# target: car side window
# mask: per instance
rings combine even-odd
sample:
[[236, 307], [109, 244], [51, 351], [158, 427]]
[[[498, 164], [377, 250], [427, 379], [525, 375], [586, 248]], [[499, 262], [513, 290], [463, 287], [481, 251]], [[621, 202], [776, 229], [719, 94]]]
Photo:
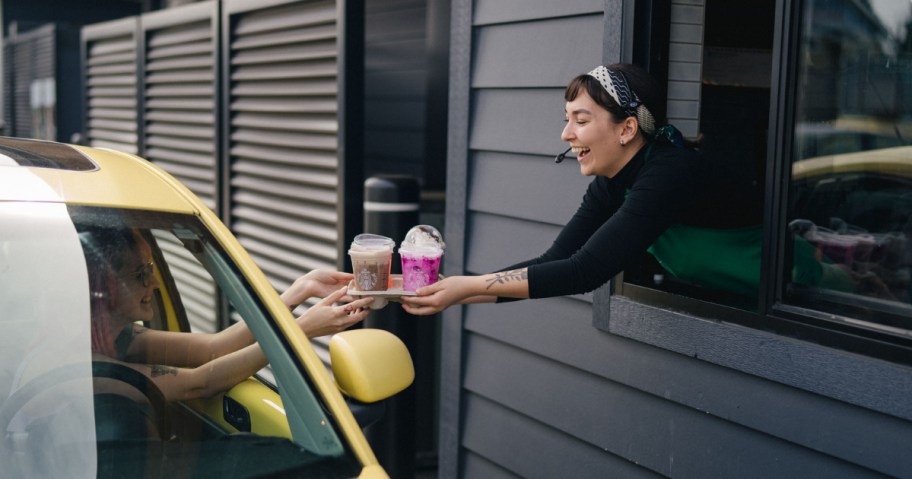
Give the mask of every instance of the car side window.
[[[108, 231], [115, 238], [132, 238], [136, 240], [129, 254], [110, 257], [130, 259], [129, 272], [120, 272], [127, 266], [117, 266], [116, 274], [129, 277], [125, 284], [132, 286], [123, 302], [113, 301], [109, 307], [121, 320], [136, 317], [146, 327], [170, 332], [139, 341], [142, 330], [136, 332], [132, 343], [138, 348], [159, 348], [142, 353], [157, 358], [151, 364], [153, 377], [173, 374], [167, 370], [184, 367], [197, 369], [197, 357], [169, 354], [168, 344], [193, 344], [184, 340], [191, 334], [215, 333], [226, 325], [228, 317], [245, 323], [266, 359], [268, 367], [255, 372], [223, 392], [210, 396], [170, 401], [167, 406], [181, 418], [176, 441], [230, 436], [237, 432], [252, 433], [248, 438], [271, 438], [277, 450], [289, 446], [300, 448], [301, 458], [318, 457], [347, 465], [356, 464], [338, 433], [319, 392], [281, 328], [276, 327], [275, 311], [263, 302], [255, 284], [248, 281], [233, 255], [228, 252], [198, 217], [175, 214], [86, 207], [70, 207], [70, 215], [80, 231], [86, 230], [100, 244], [121, 245], [114, 242], [104, 243]], [[143, 356], [130, 353], [123, 359], [142, 363]], [[149, 314], [149, 290], [155, 291], [152, 307], [154, 314]], [[168, 335], [182, 336], [178, 343], [166, 341]], [[99, 277], [108, 278], [107, 269]], [[104, 250], [120, 251], [113, 246]], [[165, 362], [170, 357], [176, 364]]]
[[164, 287], [170, 285], [176, 289], [173, 293], [175, 302], [180, 306], [177, 313], [185, 319], [190, 332], [214, 333], [219, 330], [219, 304], [217, 287], [211, 276], [199, 261], [171, 231], [156, 229], [151, 232], [158, 246], [162, 259], [166, 264], [167, 268], [160, 268], [160, 274], [168, 274], [170, 281], [163, 282]]

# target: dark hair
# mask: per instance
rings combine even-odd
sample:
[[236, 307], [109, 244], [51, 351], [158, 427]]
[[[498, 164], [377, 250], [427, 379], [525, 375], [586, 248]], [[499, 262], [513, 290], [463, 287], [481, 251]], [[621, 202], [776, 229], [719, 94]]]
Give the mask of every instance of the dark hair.
[[[620, 63], [605, 66], [610, 70], [618, 72], [624, 76], [630, 88], [652, 114], [657, 126], [665, 123], [665, 94], [656, 81], [649, 73], [637, 65]], [[565, 91], [565, 101], [574, 101], [583, 89], [598, 104], [610, 112], [615, 122], [620, 122], [629, 117], [627, 113], [608, 93], [595, 77], [587, 74], [583, 74], [574, 78], [568, 85]]]

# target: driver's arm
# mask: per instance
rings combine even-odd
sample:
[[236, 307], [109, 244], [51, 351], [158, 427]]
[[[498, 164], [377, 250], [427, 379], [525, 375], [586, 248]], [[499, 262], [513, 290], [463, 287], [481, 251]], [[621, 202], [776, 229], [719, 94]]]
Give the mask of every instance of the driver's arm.
[[218, 358], [202, 366], [190, 368], [130, 363], [123, 363], [150, 378], [162, 392], [168, 401], [208, 398], [228, 389], [254, 374], [267, 365], [267, 361], [259, 345], [253, 344]]
[[255, 343], [254, 338], [245, 323], [239, 322], [217, 333], [185, 333], [153, 330], [137, 325], [133, 326], [133, 338], [126, 350], [125, 360], [132, 362], [167, 365], [178, 367], [196, 367]]

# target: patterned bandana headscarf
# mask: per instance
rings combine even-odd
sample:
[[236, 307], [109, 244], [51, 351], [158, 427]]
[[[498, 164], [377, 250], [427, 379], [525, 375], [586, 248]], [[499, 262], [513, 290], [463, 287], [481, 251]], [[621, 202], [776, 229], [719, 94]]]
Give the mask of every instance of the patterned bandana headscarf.
[[598, 80], [599, 82], [607, 92], [625, 112], [628, 116], [632, 116], [637, 118], [639, 126], [647, 135], [651, 136], [655, 131], [655, 121], [652, 114], [640, 100], [636, 94], [629, 86], [628, 82], [621, 72], [614, 71], [604, 66], [599, 66], [587, 74]]

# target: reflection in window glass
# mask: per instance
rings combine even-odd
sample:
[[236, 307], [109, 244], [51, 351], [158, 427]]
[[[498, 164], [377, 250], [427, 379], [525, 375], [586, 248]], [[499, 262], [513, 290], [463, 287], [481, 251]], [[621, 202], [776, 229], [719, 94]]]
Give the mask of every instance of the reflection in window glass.
[[908, 328], [912, 250], [912, 147], [908, 146], [912, 137], [912, 4], [907, 0], [874, 0], [867, 2], [818, 0], [806, 3], [801, 36], [791, 184], [789, 202], [789, 279], [786, 297], [790, 302], [840, 313], [855, 307], [877, 312], [877, 323]]

